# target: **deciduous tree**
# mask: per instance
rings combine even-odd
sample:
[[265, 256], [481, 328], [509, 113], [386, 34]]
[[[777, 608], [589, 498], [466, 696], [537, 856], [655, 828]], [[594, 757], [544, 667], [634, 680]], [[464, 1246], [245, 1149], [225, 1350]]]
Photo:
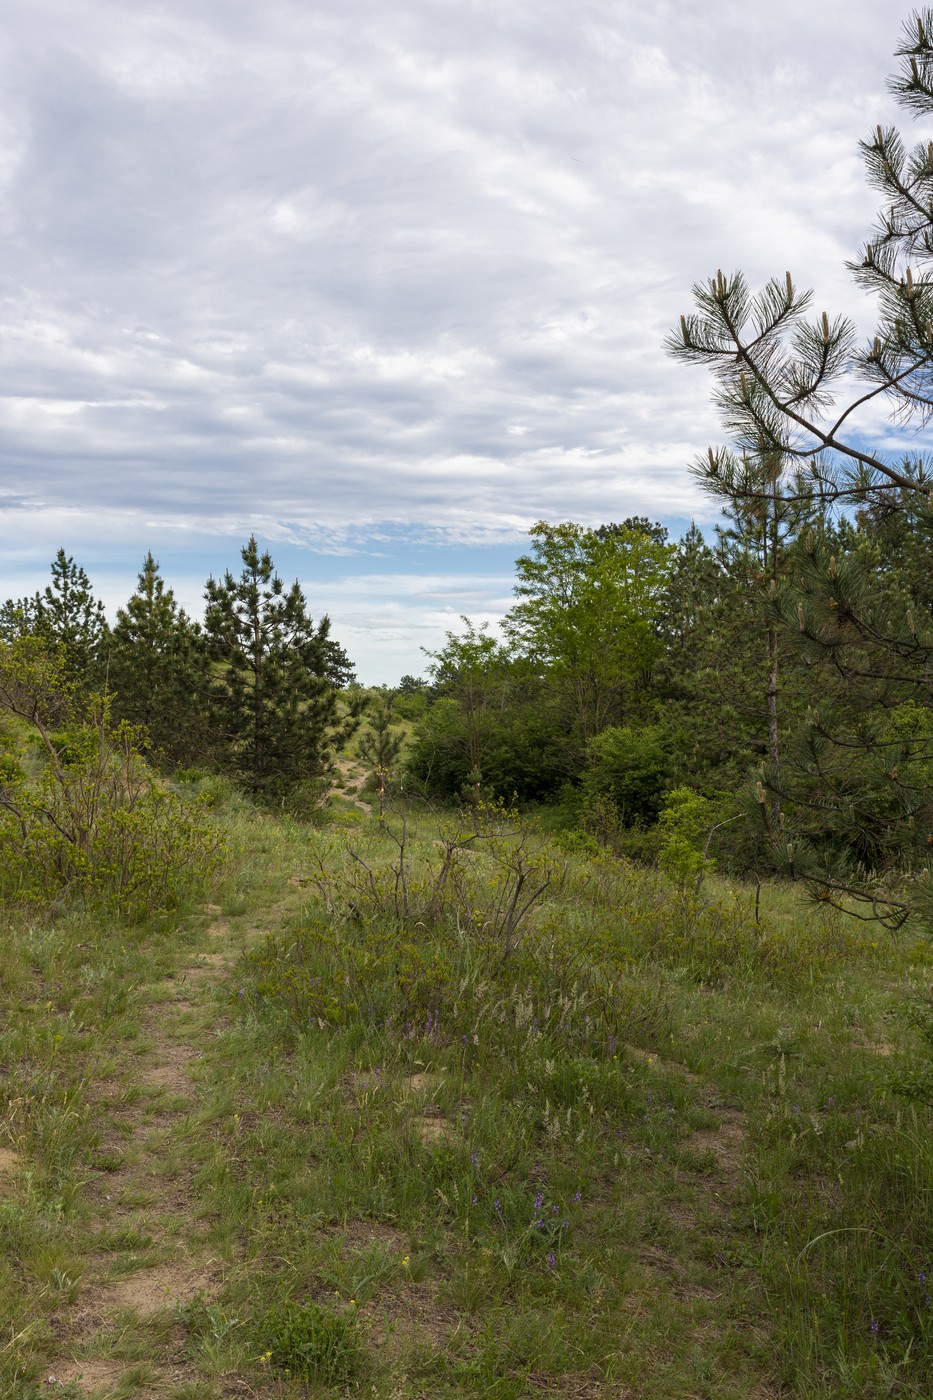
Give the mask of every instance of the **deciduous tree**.
[[673, 549], [636, 522], [593, 530], [571, 522], [553, 525], [541, 521], [531, 529], [532, 552], [517, 560], [516, 604], [505, 619], [504, 628], [514, 650], [548, 672], [549, 681], [561, 695], [581, 748], [607, 725], [624, 721], [632, 692], [649, 673], [659, 651], [657, 624]]

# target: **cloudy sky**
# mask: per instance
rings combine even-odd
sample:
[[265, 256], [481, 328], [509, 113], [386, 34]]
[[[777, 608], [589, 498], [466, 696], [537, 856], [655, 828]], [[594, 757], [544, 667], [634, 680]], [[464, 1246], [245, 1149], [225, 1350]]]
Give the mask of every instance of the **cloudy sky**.
[[867, 334], [873, 315], [842, 267], [875, 218], [876, 196], [865, 186], [856, 143], [879, 121], [898, 120], [884, 86], [907, 7], [795, 0], [654, 0], [339, 0], [6, 0], [0, 20], [0, 598], [36, 589], [61, 544], [83, 564], [111, 611], [131, 590], [144, 551], [152, 547], [180, 598], [197, 614], [206, 574], [234, 566], [250, 530], [270, 547], [282, 575], [301, 578], [313, 615], [328, 611], [364, 682], [392, 681], [423, 668], [420, 646], [436, 646], [462, 613], [495, 619], [509, 604], [513, 561], [535, 519], [602, 522], [645, 513], [673, 528], [715, 517], [687, 470], [692, 457], [718, 436], [704, 375], [666, 359], [660, 345], [700, 277], [741, 266], [755, 283], [790, 268], [798, 284], [818, 287], [817, 309], [849, 311]]

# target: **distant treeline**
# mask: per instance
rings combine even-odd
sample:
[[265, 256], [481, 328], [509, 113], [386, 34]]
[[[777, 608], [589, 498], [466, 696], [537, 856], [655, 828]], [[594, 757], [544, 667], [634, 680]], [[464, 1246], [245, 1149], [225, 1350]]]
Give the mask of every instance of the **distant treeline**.
[[[154, 761], [228, 771], [255, 794], [276, 799], [323, 776], [334, 749], [348, 740], [368, 702], [372, 716], [364, 745], [384, 795], [395, 784], [437, 800], [476, 803], [497, 798], [539, 808], [546, 823], [640, 859], [656, 854], [659, 833], [683, 818], [693, 841], [738, 870], [799, 876], [821, 897], [852, 906], [861, 899], [896, 923], [918, 901], [903, 894], [907, 883], [920, 890], [933, 837], [933, 718], [927, 657], [933, 595], [933, 546], [910, 494], [865, 504], [849, 518], [798, 500], [775, 485], [769, 494], [731, 505], [727, 522], [707, 541], [695, 526], [674, 543], [662, 526], [640, 516], [598, 528], [539, 522], [516, 565], [515, 604], [504, 620], [501, 639], [467, 619], [428, 660], [425, 674], [382, 689], [374, 712], [326, 618], [313, 623], [298, 584], [286, 588], [252, 538], [242, 551], [242, 572], [207, 581], [204, 623], [191, 621], [147, 555], [136, 590], [110, 628], [84, 571], [60, 550], [45, 591], [0, 608], [0, 638], [39, 637], [60, 652], [75, 692], [108, 692], [114, 716], [145, 727]], [[409, 733], [400, 753], [398, 725]]]
[[34, 596], [5, 602], [0, 610], [0, 639], [9, 647], [27, 637], [43, 642], [61, 659], [65, 679], [75, 700], [107, 694], [111, 718], [144, 728], [147, 756], [162, 765], [212, 767], [232, 774], [256, 795], [280, 796], [301, 782], [324, 774], [330, 750], [353, 730], [353, 706], [340, 705], [337, 694], [355, 678], [345, 650], [331, 636], [328, 616], [314, 624], [298, 583], [286, 587], [252, 537], [241, 552], [242, 571], [207, 580], [204, 623], [194, 622], [178, 604], [151, 553], [146, 556], [135, 591], [110, 628], [84, 569], [60, 549], [52, 564], [50, 584]]
[[540, 523], [531, 532], [531, 551], [517, 561], [516, 603], [504, 621], [504, 642], [469, 623], [431, 658], [427, 679], [404, 678], [396, 704], [417, 722], [407, 758], [408, 779], [445, 798], [490, 794], [543, 804], [593, 837], [636, 857], [653, 857], [661, 835], [682, 815], [696, 845], [748, 875], [783, 873], [802, 881], [816, 897], [896, 923], [926, 903], [933, 832], [933, 543], [925, 502], [913, 492], [879, 493], [842, 517], [774, 475], [766, 490], [727, 503], [727, 521], [708, 542], [695, 527], [674, 543], [661, 526], [641, 517], [595, 529]]

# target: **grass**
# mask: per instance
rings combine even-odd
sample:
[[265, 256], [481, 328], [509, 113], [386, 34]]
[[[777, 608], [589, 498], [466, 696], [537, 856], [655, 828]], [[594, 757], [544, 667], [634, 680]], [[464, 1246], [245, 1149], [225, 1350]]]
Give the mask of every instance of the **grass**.
[[[801, 904], [792, 888], [765, 888], [756, 924], [753, 892], [714, 878], [692, 899], [652, 873], [514, 836], [507, 814], [490, 813], [481, 832], [414, 811], [381, 834], [373, 817], [317, 828], [260, 814], [216, 788], [215, 809], [232, 853], [211, 894], [212, 910], [134, 929], [102, 928], [76, 915], [11, 923], [0, 937], [4, 1004], [5, 1140], [16, 1159], [0, 1183], [0, 1377], [7, 1392], [27, 1400], [69, 1339], [71, 1350], [117, 1367], [105, 1393], [130, 1394], [144, 1382], [176, 1400], [207, 1400], [229, 1394], [439, 1396], [813, 1397], [927, 1396], [933, 1392], [933, 1138], [928, 1107], [895, 1091], [897, 1084], [923, 1084], [930, 1048], [905, 1012], [928, 1001], [932, 950], [919, 934], [890, 935]], [[190, 1281], [160, 1307], [128, 1306], [93, 1332], [79, 1322], [88, 1289], [146, 1283], [182, 1258]], [[144, 1070], [186, 1046], [188, 1089]], [[516, 924], [506, 917], [517, 880], [542, 891]], [[221, 950], [226, 961], [197, 981], [186, 971], [202, 953]]]

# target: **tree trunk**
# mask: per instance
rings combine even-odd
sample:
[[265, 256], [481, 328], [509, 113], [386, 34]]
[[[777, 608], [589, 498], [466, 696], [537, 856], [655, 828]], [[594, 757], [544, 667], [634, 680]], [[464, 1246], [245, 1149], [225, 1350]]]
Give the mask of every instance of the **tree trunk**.
[[[778, 642], [776, 630], [770, 625], [767, 630], [767, 649], [768, 657], [767, 692], [768, 745], [770, 762], [776, 775], [779, 770], [778, 705]], [[780, 823], [780, 799], [775, 793], [772, 809], [772, 816], [776, 827]]]

